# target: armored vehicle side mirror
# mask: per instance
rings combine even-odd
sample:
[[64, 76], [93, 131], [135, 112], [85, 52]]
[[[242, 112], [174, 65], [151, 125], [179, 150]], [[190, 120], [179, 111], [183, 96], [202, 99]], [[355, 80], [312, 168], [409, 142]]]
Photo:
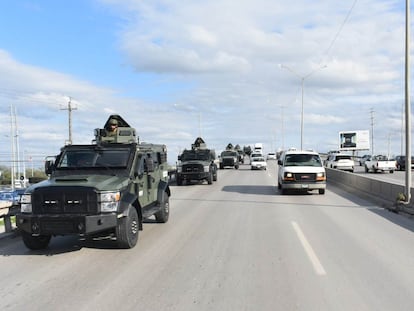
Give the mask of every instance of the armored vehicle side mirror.
[[52, 160], [46, 160], [45, 163], [45, 173], [46, 175], [50, 175], [52, 172], [54, 168], [54, 161]]
[[148, 173], [154, 172], [154, 162], [152, 158], [147, 158], [146, 161], [146, 169]]

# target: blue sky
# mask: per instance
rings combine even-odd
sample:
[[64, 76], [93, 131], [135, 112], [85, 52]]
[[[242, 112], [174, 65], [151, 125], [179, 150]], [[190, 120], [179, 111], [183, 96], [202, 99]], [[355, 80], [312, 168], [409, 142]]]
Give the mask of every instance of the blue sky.
[[[73, 143], [90, 143], [94, 128], [102, 127], [110, 113], [118, 113], [136, 128], [142, 141], [166, 144], [169, 150], [169, 162], [174, 164], [178, 151], [188, 147], [200, 133], [209, 145], [220, 152], [229, 142], [243, 146], [262, 141], [267, 151], [295, 146], [300, 147], [301, 91], [299, 78], [315, 72], [304, 81], [304, 146], [323, 152], [337, 148], [339, 131], [356, 130], [371, 130], [371, 109], [374, 117], [375, 152], [399, 154], [401, 149], [402, 112], [404, 97], [404, 8], [400, 1], [384, 0], [334, 1], [323, 0], [319, 1], [293, 0], [289, 1], [249, 0], [174, 1], [166, 0], [85, 0], [81, 1], [18, 0], [0, 2], [0, 121], [8, 126], [0, 140], [0, 164], [10, 160], [10, 105], [16, 108], [20, 149], [40, 163], [46, 155], [55, 155], [68, 137], [67, 111], [62, 110], [70, 99], [77, 109], [73, 113]], [[344, 22], [352, 6], [349, 18]]]

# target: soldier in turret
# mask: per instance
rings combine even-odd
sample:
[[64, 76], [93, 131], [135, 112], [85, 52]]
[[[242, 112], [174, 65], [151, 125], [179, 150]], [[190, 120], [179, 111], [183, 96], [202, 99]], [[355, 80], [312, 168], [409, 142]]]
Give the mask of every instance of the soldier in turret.
[[111, 119], [109, 122], [108, 127], [106, 129], [106, 135], [109, 136], [117, 136], [118, 125], [118, 121], [115, 119]]

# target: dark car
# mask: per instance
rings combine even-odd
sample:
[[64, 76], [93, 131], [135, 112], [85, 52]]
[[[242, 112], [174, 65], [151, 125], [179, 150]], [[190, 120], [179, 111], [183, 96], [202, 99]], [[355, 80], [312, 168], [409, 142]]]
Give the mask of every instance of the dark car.
[[366, 163], [365, 162], [370, 160], [371, 159], [371, 155], [364, 155], [360, 158], [359, 162], [360, 166], [362, 166]]
[[[406, 157], [402, 155], [400, 155], [395, 157], [397, 170], [405, 170], [406, 164]], [[411, 169], [413, 169], [414, 167], [414, 156], [412, 156], [411, 159]]]

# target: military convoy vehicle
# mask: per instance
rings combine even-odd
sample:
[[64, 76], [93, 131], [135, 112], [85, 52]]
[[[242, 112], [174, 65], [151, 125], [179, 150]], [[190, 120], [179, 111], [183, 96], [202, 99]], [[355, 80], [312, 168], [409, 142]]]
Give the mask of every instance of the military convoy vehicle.
[[230, 142], [226, 147], [226, 151], [221, 152], [219, 165], [220, 169], [224, 169], [226, 167], [233, 167], [236, 169], [240, 168], [239, 167], [239, 155], [238, 151], [234, 149], [232, 144]]
[[[54, 159], [46, 161], [45, 170], [50, 178], [28, 188], [21, 198], [21, 211], [16, 217], [16, 223], [21, 232], [24, 244], [31, 249], [42, 249], [47, 247], [53, 235], [79, 235], [86, 238], [105, 237], [115, 240], [119, 248], [132, 248], [137, 244], [139, 230], [143, 229], [143, 220], [154, 215], [157, 223], [164, 223], [168, 221], [170, 212], [169, 199], [171, 194], [168, 182], [167, 151], [165, 145], [158, 144], [140, 143], [135, 130], [118, 115], [111, 115], [105, 125], [105, 129], [95, 129], [95, 141], [88, 145], [67, 145], [61, 148], [61, 152]], [[109, 136], [106, 129], [114, 118], [119, 125], [115, 134]]]
[[206, 144], [202, 138], [198, 137], [192, 145], [190, 150], [185, 150], [178, 157], [179, 164], [177, 166], [176, 182], [179, 186], [183, 184], [183, 182], [200, 181], [206, 180], [210, 185], [215, 181], [217, 181], [217, 165], [215, 162], [216, 157], [213, 149], [207, 148]]

